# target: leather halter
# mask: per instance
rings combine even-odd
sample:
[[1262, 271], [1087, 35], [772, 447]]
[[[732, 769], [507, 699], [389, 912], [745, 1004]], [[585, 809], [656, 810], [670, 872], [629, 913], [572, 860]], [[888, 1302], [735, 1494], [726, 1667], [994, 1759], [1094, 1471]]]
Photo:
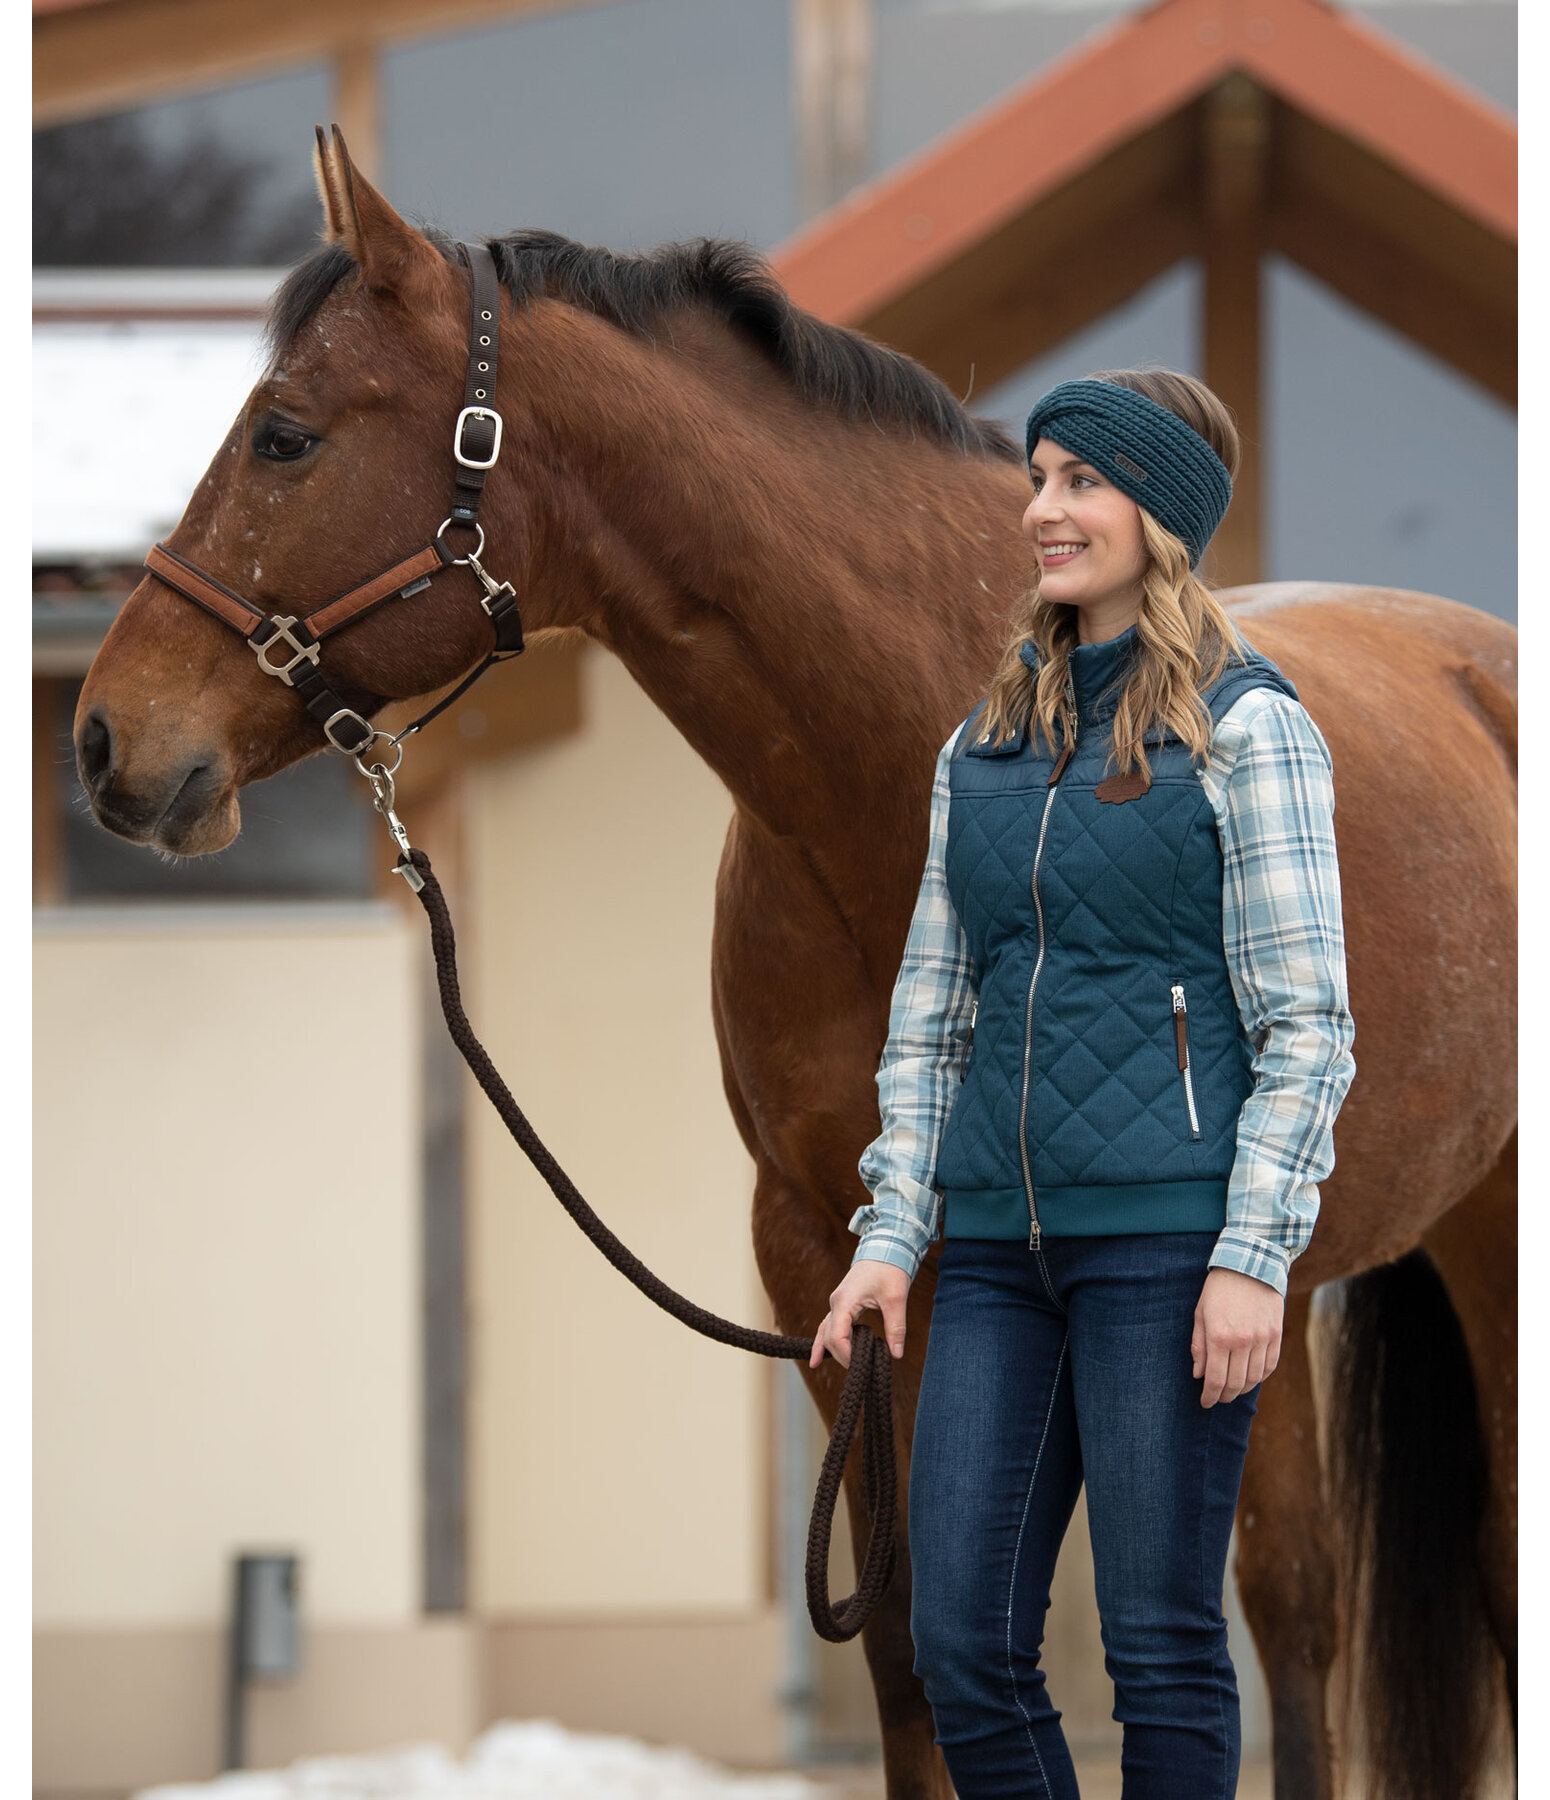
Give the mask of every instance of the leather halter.
[[[431, 540], [409, 556], [300, 616], [276, 614], [238, 593], [162, 543], [152, 546], [143, 566], [159, 580], [242, 636], [254, 653], [260, 669], [295, 690], [335, 750], [358, 758], [379, 734], [328, 685], [319, 668], [322, 640], [389, 600], [423, 592], [435, 576], [454, 566], [469, 566], [485, 590], [480, 603], [495, 627], [495, 648], [451, 694], [396, 737], [411, 736], [465, 692], [491, 665], [523, 651], [523, 633], [513, 588], [489, 575], [481, 562], [485, 538], [478, 514], [486, 475], [499, 459], [504, 423], [494, 404], [498, 354], [500, 286], [492, 255], [484, 244], [459, 244], [459, 250], [471, 273], [471, 311], [468, 363], [463, 402], [454, 430], [452, 452], [456, 467], [451, 511]], [[457, 557], [444, 539], [452, 527], [468, 528], [478, 535], [475, 550]]]

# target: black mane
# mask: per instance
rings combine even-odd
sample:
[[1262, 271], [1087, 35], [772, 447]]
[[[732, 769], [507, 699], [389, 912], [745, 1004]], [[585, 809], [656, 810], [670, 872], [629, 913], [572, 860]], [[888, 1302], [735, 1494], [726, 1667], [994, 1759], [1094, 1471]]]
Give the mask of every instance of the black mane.
[[[522, 230], [488, 242], [502, 281], [519, 306], [543, 296], [564, 300], [642, 338], [673, 311], [696, 305], [710, 308], [763, 353], [806, 401], [850, 419], [867, 418], [880, 427], [923, 436], [964, 453], [1020, 463], [1023, 453], [995, 424], [972, 417], [940, 380], [909, 358], [843, 327], [828, 324], [794, 306], [762, 257], [746, 244], [707, 238], [664, 246], [645, 254], [624, 254], [584, 245], [547, 230]], [[331, 243], [314, 252], [288, 275], [271, 304], [267, 333], [271, 351], [283, 351], [357, 265], [345, 248]], [[425, 233], [448, 261], [458, 261], [455, 243], [437, 231]]]

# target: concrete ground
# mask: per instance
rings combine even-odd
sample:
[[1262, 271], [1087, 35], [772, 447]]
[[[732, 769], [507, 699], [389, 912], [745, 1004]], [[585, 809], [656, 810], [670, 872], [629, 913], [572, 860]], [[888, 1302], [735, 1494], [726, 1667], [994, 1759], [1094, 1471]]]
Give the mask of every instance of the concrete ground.
[[[821, 1788], [826, 1800], [886, 1800], [880, 1764], [841, 1772], [804, 1769], [802, 1774]], [[1118, 1755], [1088, 1753], [1074, 1757], [1082, 1800], [1120, 1800], [1121, 1791]], [[1272, 1800], [1271, 1770], [1267, 1761], [1244, 1762], [1237, 1791], [1237, 1800]]]

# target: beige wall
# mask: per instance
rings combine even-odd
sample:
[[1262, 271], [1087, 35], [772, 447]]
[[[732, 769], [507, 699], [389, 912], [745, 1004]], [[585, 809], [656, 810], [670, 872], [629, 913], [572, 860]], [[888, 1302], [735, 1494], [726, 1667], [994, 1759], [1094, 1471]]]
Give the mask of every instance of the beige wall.
[[[613, 658], [592, 650], [584, 663], [584, 732], [477, 772], [467, 795], [471, 877], [468, 977], [480, 1032], [533, 1123], [607, 1222], [662, 1277], [702, 1304], [752, 1324], [769, 1316], [753, 1264], [749, 1226], [752, 1169], [723, 1099], [710, 1013], [709, 945], [716, 869], [731, 806], [726, 792]], [[481, 1102], [470, 1119], [473, 1594], [485, 1615], [554, 1619], [736, 1613], [763, 1606], [767, 1592], [767, 1381], [755, 1359], [695, 1337], [632, 1290], [584, 1240]]]
[[35, 942], [35, 1608], [40, 1628], [211, 1626], [226, 1616], [228, 1559], [235, 1549], [293, 1548], [303, 1555], [306, 1616], [317, 1624], [407, 1623], [418, 1606], [417, 1022], [407, 926], [381, 909], [121, 909], [40, 915]]

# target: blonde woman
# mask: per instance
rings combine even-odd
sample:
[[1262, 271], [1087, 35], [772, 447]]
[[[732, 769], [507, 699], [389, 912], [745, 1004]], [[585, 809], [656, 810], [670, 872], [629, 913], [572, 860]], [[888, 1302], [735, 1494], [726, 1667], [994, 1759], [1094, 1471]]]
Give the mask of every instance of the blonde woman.
[[1276, 1368], [1288, 1268], [1312, 1233], [1336, 1115], [1353, 1075], [1329, 751], [1283, 672], [1248, 646], [1194, 570], [1229, 504], [1239, 442], [1223, 403], [1191, 376], [1115, 370], [1051, 389], [1027, 421], [1035, 581], [987, 696], [943, 748], [935, 773], [930, 848], [879, 1071], [882, 1129], [860, 1164], [872, 1200], [850, 1222], [861, 1242], [814, 1344], [848, 1365], [852, 1320], [875, 1307], [895, 1356], [903, 1353], [906, 1292], [930, 1241], [943, 1239], [909, 1478], [915, 1660], [960, 1800], [1073, 1800], [1078, 1786], [1039, 1659], [1051, 1572], [1084, 1480], [1106, 1659], [1124, 1732], [1125, 1800], [1231, 1800], [1239, 1768], [1238, 1698], [1221, 1606], [1226, 1554], [1259, 1383]]

